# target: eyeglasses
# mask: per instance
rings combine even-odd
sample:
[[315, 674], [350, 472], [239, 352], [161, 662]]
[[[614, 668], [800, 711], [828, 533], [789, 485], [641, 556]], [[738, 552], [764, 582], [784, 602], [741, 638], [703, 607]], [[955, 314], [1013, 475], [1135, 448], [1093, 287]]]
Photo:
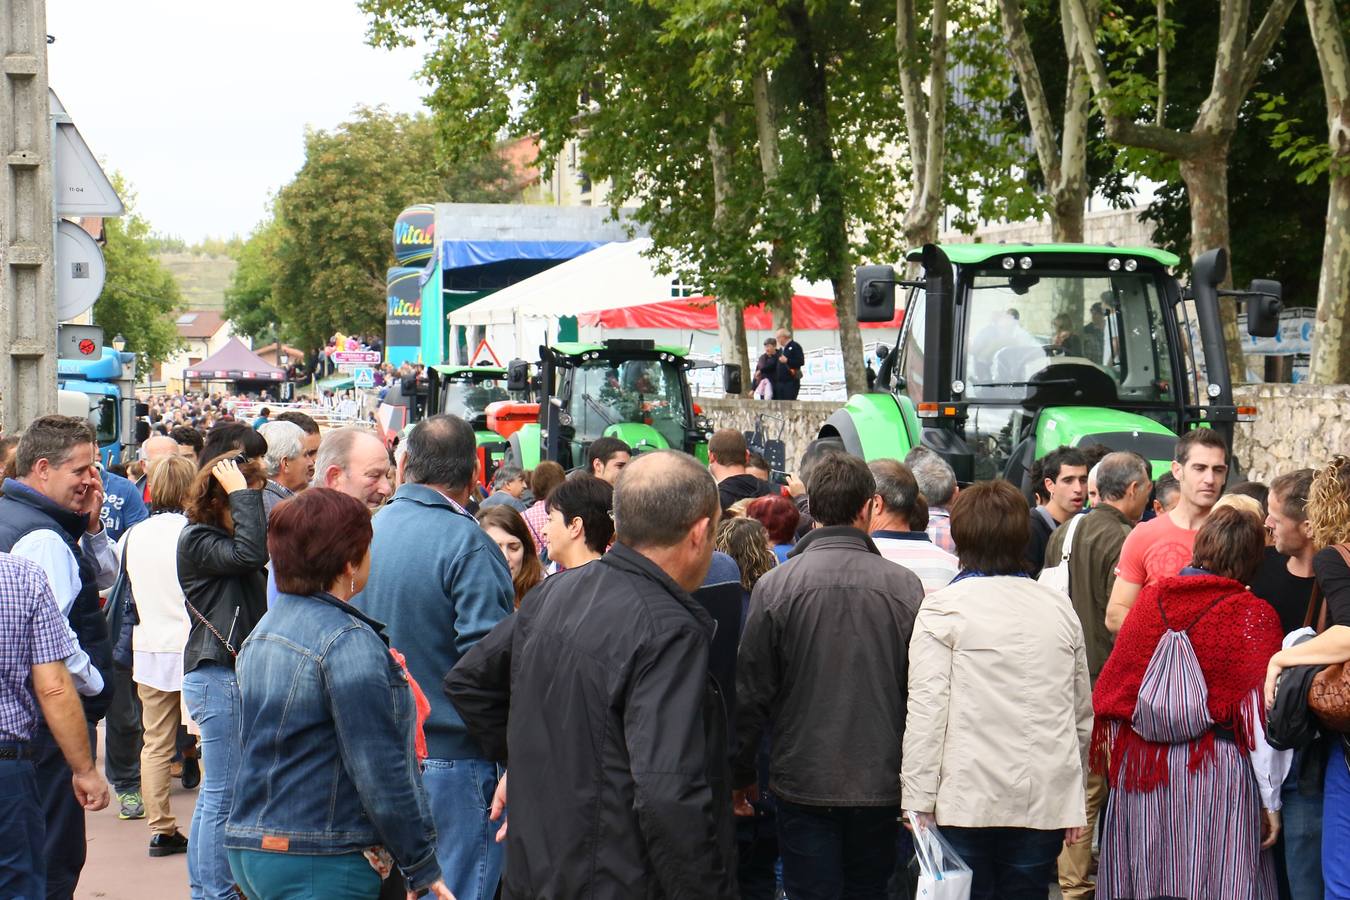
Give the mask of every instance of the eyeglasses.
[[246, 454], [241, 453], [229, 460], [240, 466], [247, 465], [251, 460]]

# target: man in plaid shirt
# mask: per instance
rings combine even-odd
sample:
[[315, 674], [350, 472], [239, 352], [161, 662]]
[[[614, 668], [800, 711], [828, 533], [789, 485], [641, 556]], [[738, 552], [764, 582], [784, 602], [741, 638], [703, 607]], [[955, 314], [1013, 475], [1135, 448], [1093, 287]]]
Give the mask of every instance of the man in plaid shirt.
[[46, 893], [46, 868], [44, 856], [45, 818], [37, 786], [31, 747], [39, 710], [73, 773], [73, 788], [76, 798], [86, 811], [97, 811], [109, 805], [109, 787], [94, 764], [84, 712], [65, 661], [75, 650], [65, 617], [60, 613], [44, 571], [37, 564], [6, 553], [0, 553], [0, 845], [7, 849], [0, 861], [0, 897], [44, 897]]

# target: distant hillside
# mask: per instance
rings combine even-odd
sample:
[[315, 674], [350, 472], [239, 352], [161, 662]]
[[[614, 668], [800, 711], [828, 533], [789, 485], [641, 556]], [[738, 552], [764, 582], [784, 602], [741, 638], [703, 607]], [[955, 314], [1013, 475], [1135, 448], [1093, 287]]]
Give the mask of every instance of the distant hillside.
[[156, 258], [168, 269], [179, 285], [187, 308], [197, 310], [223, 310], [224, 292], [228, 286], [236, 263], [234, 259], [224, 255], [183, 252], [161, 252]]

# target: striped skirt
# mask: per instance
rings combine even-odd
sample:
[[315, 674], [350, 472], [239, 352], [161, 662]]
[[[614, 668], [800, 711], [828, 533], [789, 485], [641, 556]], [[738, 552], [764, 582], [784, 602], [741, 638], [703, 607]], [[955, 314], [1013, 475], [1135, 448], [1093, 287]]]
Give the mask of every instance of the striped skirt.
[[1188, 770], [1192, 744], [1175, 744], [1168, 748], [1169, 783], [1146, 793], [1118, 788], [1110, 793], [1100, 843], [1101, 855], [1096, 896], [1102, 900], [1147, 900], [1166, 897], [1193, 900], [1273, 900], [1278, 895], [1271, 854], [1260, 851], [1261, 809], [1258, 788], [1249, 760], [1231, 740], [1215, 740], [1213, 759], [1194, 772]]

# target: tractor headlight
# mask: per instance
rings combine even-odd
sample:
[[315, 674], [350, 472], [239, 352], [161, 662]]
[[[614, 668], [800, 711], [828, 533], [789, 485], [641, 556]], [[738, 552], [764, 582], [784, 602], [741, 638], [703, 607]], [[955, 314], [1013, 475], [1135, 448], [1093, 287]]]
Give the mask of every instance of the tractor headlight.
[[951, 390], [953, 394], [959, 395], [963, 393], [965, 388], [965, 385], [963, 381], [958, 379], [953, 381], [951, 385]]
[[1124, 264], [1125, 271], [1130, 272], [1136, 272], [1138, 265], [1137, 260], [1131, 259], [1127, 259]]
[[694, 429], [701, 432], [706, 432], [711, 430], [711, 425], [707, 417], [703, 415], [699, 415], [694, 418]]
[[1019, 267], [1023, 270], [1027, 270], [1031, 268], [1032, 264], [1032, 258], [1028, 256], [1022, 256], [1019, 261]]
[[1118, 272], [1121, 268], [1121, 260], [1117, 258], [1110, 258], [1107, 263], [1107, 267], [1112, 272]]
[[1006, 270], [1011, 270], [1015, 268], [1017, 262], [1011, 257], [1006, 257], [1002, 259], [1002, 267]]
[[567, 411], [560, 411], [558, 417], [559, 425], [563, 427], [571, 427], [574, 423], [573, 417]]

